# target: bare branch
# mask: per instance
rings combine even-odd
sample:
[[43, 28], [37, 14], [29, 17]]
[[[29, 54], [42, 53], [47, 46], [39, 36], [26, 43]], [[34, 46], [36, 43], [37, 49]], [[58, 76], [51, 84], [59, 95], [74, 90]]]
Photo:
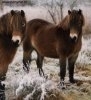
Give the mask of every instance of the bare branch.
[[49, 9], [48, 11], [54, 23], [56, 24], [56, 20], [54, 16], [55, 16], [54, 13], [52, 13]]
[[0, 10], [3, 10], [3, 7], [2, 0], [0, 0]]
[[74, 0], [70, 6], [71, 10], [73, 10], [73, 9], [76, 4], [77, 0]]
[[48, 10], [49, 15], [51, 16], [52, 20], [55, 24], [63, 19], [63, 3], [61, 2], [57, 2], [56, 0], [52, 0], [50, 6], [47, 1], [47, 0], [46, 1], [46, 6]]

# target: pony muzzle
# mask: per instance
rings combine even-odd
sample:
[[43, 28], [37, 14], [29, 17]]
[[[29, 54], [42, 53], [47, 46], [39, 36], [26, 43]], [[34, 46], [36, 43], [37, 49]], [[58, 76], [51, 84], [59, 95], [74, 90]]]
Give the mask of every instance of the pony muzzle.
[[18, 44], [18, 46], [21, 42], [21, 40], [20, 36], [13, 36], [12, 39], [13, 42]]
[[70, 38], [74, 41], [76, 42], [78, 37], [76, 33], [70, 33]]

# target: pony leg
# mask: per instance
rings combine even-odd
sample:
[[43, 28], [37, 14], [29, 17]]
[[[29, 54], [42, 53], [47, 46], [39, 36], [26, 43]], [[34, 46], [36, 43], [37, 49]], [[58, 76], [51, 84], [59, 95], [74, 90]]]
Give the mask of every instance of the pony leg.
[[0, 100], [6, 100], [5, 97], [5, 84], [2, 84], [1, 80], [0, 83]]
[[26, 41], [24, 41], [23, 46], [23, 69], [27, 72], [29, 72], [29, 66], [31, 62], [31, 54], [33, 50], [32, 46]]
[[69, 75], [69, 80], [71, 83], [75, 83], [76, 81], [74, 78], [74, 66], [78, 56], [78, 54], [74, 56], [73, 56], [68, 59], [68, 63]]
[[66, 58], [62, 58], [61, 56], [60, 61], [60, 81], [61, 79], [60, 83], [62, 87], [62, 89], [66, 88], [64, 86], [64, 81], [66, 73]]
[[28, 51], [24, 51], [23, 54], [23, 69], [27, 72], [29, 72], [29, 68], [30, 70], [29, 66], [31, 62], [31, 52], [32, 54], [33, 49], [32, 49]]
[[5, 97], [5, 85], [6, 84], [2, 83], [6, 78], [6, 69], [4, 73], [4, 70], [2, 75], [0, 72], [0, 100], [6, 100]]
[[37, 53], [38, 57], [37, 55], [36, 65], [37, 63], [37, 68], [39, 68], [39, 75], [42, 76], [42, 75], [45, 76], [44, 73], [43, 68], [42, 70], [43, 62], [44, 57], [43, 57]]
[[29, 66], [31, 62], [31, 54], [33, 50], [31, 43], [28, 41], [30, 41], [29, 37], [25, 37], [24, 41], [23, 42], [23, 69], [27, 72], [29, 72]]
[[60, 59], [60, 79], [63, 80], [64, 80], [66, 73], [66, 58], [64, 59]]

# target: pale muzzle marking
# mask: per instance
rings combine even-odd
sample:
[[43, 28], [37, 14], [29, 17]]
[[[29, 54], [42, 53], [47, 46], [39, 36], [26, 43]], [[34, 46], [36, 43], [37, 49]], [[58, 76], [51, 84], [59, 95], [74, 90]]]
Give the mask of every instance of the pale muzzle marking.
[[13, 42], [17, 42], [17, 40], [19, 45], [21, 43], [21, 39], [20, 36], [13, 36], [12, 39]]

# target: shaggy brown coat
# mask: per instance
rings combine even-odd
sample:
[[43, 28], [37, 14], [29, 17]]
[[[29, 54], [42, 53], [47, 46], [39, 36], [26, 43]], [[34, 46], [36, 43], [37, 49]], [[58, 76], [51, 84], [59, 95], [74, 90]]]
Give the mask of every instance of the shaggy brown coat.
[[1, 80], [5, 79], [3, 77], [5, 76], [8, 69], [8, 66], [12, 61], [14, 57], [18, 46], [19, 46], [18, 41], [18, 39], [16, 42], [12, 40], [12, 37], [17, 35], [18, 36], [22, 39], [21, 40], [23, 39], [25, 30], [26, 28], [26, 21], [25, 14], [23, 10], [19, 11], [16, 11], [12, 10], [10, 12], [0, 17], [0, 80]]
[[84, 24], [84, 17], [81, 10], [77, 11], [78, 10], [74, 10], [72, 11], [68, 11], [68, 15], [64, 18], [60, 24], [56, 25], [50, 23], [41, 19], [34, 19], [28, 22], [26, 32], [26, 37], [23, 44], [24, 53], [23, 54], [23, 63], [25, 68], [28, 68], [29, 66], [29, 62], [31, 62], [31, 60], [30, 56], [32, 51], [35, 50], [37, 51], [38, 57], [36, 62], [39, 69], [39, 72], [41, 76], [41, 71], [44, 74], [42, 67], [43, 59], [44, 57], [59, 58], [60, 64], [60, 79], [63, 80], [64, 80], [66, 72], [66, 59], [68, 59], [69, 71], [69, 78], [71, 83], [75, 82], [73, 75], [74, 73], [74, 65], [78, 56], [79, 52], [81, 48], [82, 42], [81, 37], [82, 39], [82, 27]]

